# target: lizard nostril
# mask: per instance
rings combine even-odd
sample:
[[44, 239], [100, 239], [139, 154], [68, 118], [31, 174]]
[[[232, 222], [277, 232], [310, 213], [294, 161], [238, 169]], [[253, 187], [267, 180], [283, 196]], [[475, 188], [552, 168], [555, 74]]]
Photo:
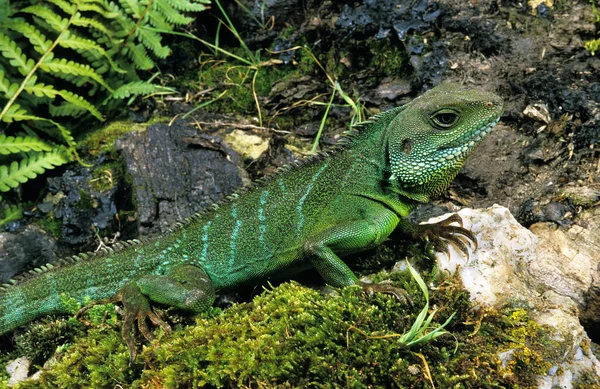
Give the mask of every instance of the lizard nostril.
[[494, 105], [494, 103], [490, 101], [485, 101], [484, 104], [485, 107], [488, 108], [492, 108]]
[[402, 149], [403, 147], [403, 152], [406, 154], [410, 154], [412, 150], [412, 144], [410, 140], [409, 139], [405, 139], [403, 142]]

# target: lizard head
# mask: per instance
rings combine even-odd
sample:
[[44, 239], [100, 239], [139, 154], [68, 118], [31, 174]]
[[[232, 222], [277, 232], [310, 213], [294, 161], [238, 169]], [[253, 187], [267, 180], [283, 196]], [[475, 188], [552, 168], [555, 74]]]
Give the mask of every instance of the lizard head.
[[503, 102], [499, 97], [491, 93], [477, 90], [454, 84], [443, 84], [428, 91], [406, 105], [390, 123], [386, 131], [388, 160], [390, 172], [389, 180], [395, 192], [418, 201], [428, 202], [430, 197], [442, 193], [459, 171], [465, 160], [497, 123], [503, 111]]

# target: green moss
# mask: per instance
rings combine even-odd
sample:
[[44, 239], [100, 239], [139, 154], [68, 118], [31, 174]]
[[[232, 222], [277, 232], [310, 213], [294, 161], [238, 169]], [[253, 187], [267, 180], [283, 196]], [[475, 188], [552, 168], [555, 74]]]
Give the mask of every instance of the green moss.
[[372, 38], [367, 41], [367, 46], [372, 56], [370, 63], [368, 66], [369, 68], [380, 72], [388, 76], [393, 76], [397, 77], [406, 74], [408, 68], [407, 65], [407, 58], [403, 51], [398, 47], [389, 39], [374, 39]]
[[72, 341], [76, 335], [82, 333], [80, 324], [75, 320], [70, 320], [56, 319], [50, 316], [28, 326], [24, 332], [18, 332], [15, 336], [14, 340], [16, 350], [19, 355], [25, 355], [29, 357], [33, 365], [39, 365], [52, 356], [59, 345]]
[[96, 203], [92, 198], [89, 193], [84, 190], [85, 189], [80, 189], [79, 192], [79, 199], [74, 205], [75, 208], [84, 210], [96, 208], [97, 204]]
[[102, 192], [110, 190], [122, 179], [125, 178], [125, 174], [123, 164], [119, 161], [110, 161], [95, 168], [92, 172], [92, 178], [90, 181], [90, 185], [91, 189], [98, 192]]
[[131, 131], [144, 131], [149, 124], [165, 118], [156, 118], [151, 122], [140, 124], [128, 120], [115, 121], [102, 128], [94, 130], [93, 132], [87, 134], [79, 141], [78, 148], [79, 152], [83, 155], [87, 155], [96, 158], [105, 153], [114, 159], [116, 158], [116, 153], [114, 147], [115, 141], [124, 134]]
[[[432, 328], [446, 320], [454, 312], [456, 316], [447, 329], [452, 333], [412, 349], [404, 347], [398, 337], [409, 329], [424, 303], [415, 282], [403, 271], [390, 276], [396, 285], [405, 287], [413, 297], [412, 307], [407, 307], [393, 297], [382, 294], [366, 295], [357, 287], [350, 287], [325, 295], [294, 282], [285, 283], [254, 298], [251, 303], [235, 304], [214, 318], [217, 309], [197, 319], [194, 326], [178, 326], [170, 337], [157, 330], [158, 341], [144, 347], [135, 364], [129, 366], [127, 350], [113, 321], [98, 320], [111, 308], [101, 309], [94, 316], [94, 328], [68, 348], [53, 368], [43, 373], [39, 387], [68, 387], [180, 388], [195, 387], [399, 387], [426, 388], [431, 386], [425, 372], [429, 370], [434, 386], [444, 388], [535, 388], [538, 374], [543, 374], [565, 350], [552, 338], [552, 331], [531, 321], [524, 309], [472, 313], [468, 296], [455, 278], [447, 279], [431, 291], [431, 306], [437, 307]], [[502, 365], [498, 354], [510, 350], [512, 357], [507, 365]], [[27, 383], [18, 388], [34, 387]]]
[[36, 220], [36, 224], [45, 231], [51, 234], [55, 239], [59, 240], [62, 236], [62, 226], [61, 222], [54, 217], [54, 213], [52, 212], [46, 214], [43, 218]]

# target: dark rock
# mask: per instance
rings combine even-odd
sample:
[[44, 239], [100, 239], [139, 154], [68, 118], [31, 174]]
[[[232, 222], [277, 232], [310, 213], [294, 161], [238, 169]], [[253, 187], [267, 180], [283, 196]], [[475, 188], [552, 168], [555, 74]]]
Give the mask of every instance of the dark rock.
[[56, 242], [52, 237], [34, 225], [29, 225], [21, 232], [17, 234], [8, 232], [0, 233], [0, 283], [4, 283], [15, 275], [19, 274], [28, 269], [41, 266], [51, 262], [55, 259]]
[[124, 157], [127, 172], [132, 178], [137, 208], [138, 221], [141, 234], [153, 234], [164, 232], [176, 222], [185, 218], [224, 198], [242, 184], [237, 167], [230, 159], [229, 154], [221, 150], [225, 146], [205, 148], [202, 142], [190, 142], [190, 138], [199, 137], [195, 128], [174, 123], [174, 125], [158, 124], [151, 125], [145, 132], [130, 132], [116, 142], [116, 147]]
[[38, 210], [43, 213], [54, 213], [53, 217], [61, 222], [61, 242], [79, 248], [84, 245], [88, 245], [97, 239], [95, 228], [103, 229], [107, 227], [109, 222], [114, 220], [117, 209], [115, 202], [116, 186], [101, 193], [92, 190], [90, 186], [91, 174], [88, 168], [78, 167], [67, 170], [61, 177], [48, 178], [48, 188], [51, 196], [47, 197], [44, 202], [38, 205]]

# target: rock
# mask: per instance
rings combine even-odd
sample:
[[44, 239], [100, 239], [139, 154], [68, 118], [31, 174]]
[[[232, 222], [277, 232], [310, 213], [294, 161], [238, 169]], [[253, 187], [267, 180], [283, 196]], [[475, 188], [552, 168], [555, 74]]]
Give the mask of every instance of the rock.
[[55, 259], [56, 242], [52, 237], [34, 225], [29, 225], [21, 233], [12, 233], [8, 232], [0, 233], [0, 284], [4, 283], [17, 274], [21, 273], [26, 269], [33, 267], [38, 267], [51, 262]]
[[21, 357], [9, 362], [6, 366], [6, 370], [10, 377], [8, 381], [8, 385], [11, 386], [23, 381], [28, 378], [28, 374], [31, 363], [27, 357]]
[[214, 203], [220, 201], [243, 183], [234, 160], [237, 155], [214, 136], [212, 140], [200, 137], [196, 128], [175, 123], [170, 126], [166, 124], [156, 124], [149, 126], [145, 132], [129, 132], [116, 142], [116, 147], [123, 155], [128, 173], [132, 178], [137, 206], [138, 221], [141, 235], [165, 232], [176, 222], [184, 219]]
[[101, 192], [92, 189], [90, 183], [93, 178], [89, 168], [79, 167], [67, 170], [62, 176], [48, 178], [49, 193], [37, 209], [42, 213], [48, 213], [53, 212], [53, 217], [61, 222], [60, 231], [60, 242], [80, 249], [85, 245], [89, 245], [97, 239], [95, 229], [105, 229], [114, 219], [118, 209], [115, 204], [116, 186]]
[[[581, 324], [577, 315], [579, 309], [586, 306], [586, 293], [594, 286], [600, 291], [598, 266], [600, 258], [599, 223], [589, 230], [575, 224], [565, 231], [550, 223], [536, 224], [529, 231], [520, 225], [506, 208], [496, 205], [484, 210], [464, 209], [457, 213], [463, 218], [464, 227], [470, 229], [477, 237], [479, 246], [475, 252], [471, 250], [468, 258], [451, 246], [449, 255], [440, 252], [437, 256], [439, 269], [453, 273], [457, 271], [465, 287], [470, 293], [474, 306], [481, 309], [490, 308], [500, 309], [517, 306], [526, 308], [531, 318], [539, 324], [552, 329], [556, 344], [548, 347], [560, 347], [563, 360], [552, 360], [554, 375], [539, 376], [538, 388], [569, 387], [583, 377], [593, 377], [600, 384], [600, 362], [590, 350], [590, 338]], [[511, 356], [510, 350], [503, 350], [501, 357], [510, 362]], [[429, 221], [434, 222], [446, 218], [446, 215]]]

